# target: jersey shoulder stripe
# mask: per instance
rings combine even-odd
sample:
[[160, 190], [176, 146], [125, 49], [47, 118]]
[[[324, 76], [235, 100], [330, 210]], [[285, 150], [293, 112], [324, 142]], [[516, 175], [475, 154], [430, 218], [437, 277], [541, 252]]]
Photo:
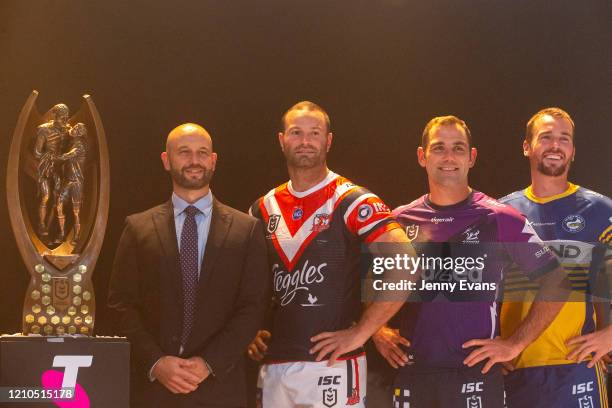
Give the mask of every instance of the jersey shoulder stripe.
[[389, 208], [379, 197], [363, 187], [359, 187], [348, 194], [342, 204], [342, 208], [338, 210], [343, 212], [344, 223], [349, 231], [362, 239], [366, 242], [371, 242], [384, 233], [390, 230], [401, 227], [394, 219]]
[[499, 203], [510, 204], [512, 201], [519, 200], [525, 196], [525, 191], [524, 189], [522, 190], [518, 190], [498, 199]]

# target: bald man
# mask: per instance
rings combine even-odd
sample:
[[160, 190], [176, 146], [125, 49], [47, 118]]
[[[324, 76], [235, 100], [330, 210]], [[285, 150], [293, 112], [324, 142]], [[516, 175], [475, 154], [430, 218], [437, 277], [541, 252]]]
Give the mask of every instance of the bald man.
[[254, 218], [222, 204], [213, 196], [209, 186], [217, 160], [210, 135], [202, 126], [189, 123], [178, 126], [169, 133], [161, 160], [172, 181], [173, 192], [170, 201], [145, 211], [128, 217], [117, 249], [109, 291], [109, 307], [115, 314], [119, 333], [128, 337], [132, 345], [132, 407], [246, 407], [246, 395], [244, 351], [260, 325], [269, 294], [267, 286], [269, 282], [265, 240], [261, 223]]

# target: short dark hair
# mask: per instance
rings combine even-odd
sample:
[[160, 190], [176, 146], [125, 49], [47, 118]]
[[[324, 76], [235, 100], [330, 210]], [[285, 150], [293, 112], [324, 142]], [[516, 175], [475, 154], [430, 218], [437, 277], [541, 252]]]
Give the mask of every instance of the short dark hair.
[[325, 110], [318, 105], [312, 102], [308, 101], [302, 101], [297, 103], [287, 110], [283, 115], [281, 119], [281, 131], [284, 132], [286, 125], [286, 118], [289, 113], [296, 110], [302, 110], [312, 112], [319, 112], [323, 114], [325, 120], [328, 134], [331, 130], [331, 125], [330, 121], [329, 116]]
[[533, 129], [535, 122], [539, 119], [544, 116], [551, 116], [555, 118], [560, 118], [568, 120], [571, 125], [572, 129], [572, 137], [574, 132], [575, 126], [574, 122], [570, 115], [564, 110], [560, 108], [556, 107], [549, 107], [543, 109], [539, 111], [531, 117], [527, 123], [526, 128], [525, 139], [528, 143], [532, 143], [533, 133]]
[[421, 147], [424, 149], [426, 148], [429, 142], [430, 135], [433, 129], [437, 127], [444, 126], [456, 126], [462, 129], [467, 137], [468, 145], [470, 148], [472, 145], [472, 140], [471, 133], [468, 127], [464, 121], [457, 117], [453, 115], [443, 116], [435, 117], [429, 121], [423, 131], [421, 143]]

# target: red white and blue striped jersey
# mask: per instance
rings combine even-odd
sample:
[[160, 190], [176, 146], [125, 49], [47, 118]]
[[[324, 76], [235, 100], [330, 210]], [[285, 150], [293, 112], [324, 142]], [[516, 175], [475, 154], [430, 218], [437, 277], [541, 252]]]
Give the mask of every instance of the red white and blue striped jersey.
[[[290, 181], [272, 190], [253, 204], [249, 212], [264, 222], [273, 282], [274, 312], [271, 342], [266, 357], [266, 361], [313, 361], [315, 357], [308, 353], [312, 345], [310, 337], [325, 331], [334, 331], [349, 328], [361, 316], [360, 280], [359, 267], [362, 245], [373, 241], [387, 231], [401, 227], [394, 220], [388, 207], [373, 193], [330, 171], [324, 180], [306, 191], [300, 192], [294, 190]], [[355, 350], [351, 355], [362, 350]]]

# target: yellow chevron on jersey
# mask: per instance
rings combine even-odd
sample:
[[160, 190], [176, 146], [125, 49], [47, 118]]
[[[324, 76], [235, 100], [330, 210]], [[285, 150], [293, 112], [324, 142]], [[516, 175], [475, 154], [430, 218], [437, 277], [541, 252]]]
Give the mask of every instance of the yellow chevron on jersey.
[[611, 225], [599, 236], [599, 241], [608, 245], [608, 246], [612, 246], [612, 225]]
[[[573, 290], [569, 302], [565, 303], [559, 314], [548, 328], [530, 345], [526, 348], [515, 363], [518, 368], [576, 363], [565, 358], [570, 351], [565, 342], [573, 337], [591, 332], [595, 329], [595, 316], [591, 296], [597, 284], [598, 275], [605, 258], [609, 257], [612, 252], [610, 248], [612, 237], [612, 200], [602, 195], [569, 182], [567, 189], [560, 194], [545, 198], [536, 197], [531, 187], [508, 195], [499, 201], [512, 206], [524, 214], [538, 235], [559, 258], [570, 281]], [[515, 331], [527, 314], [531, 306], [531, 301], [537, 292], [539, 285], [517, 272], [509, 271], [504, 280], [504, 294], [521, 293], [526, 302], [505, 302], [502, 306], [500, 320], [502, 337], [508, 337]], [[512, 299], [512, 295], [505, 298]]]

